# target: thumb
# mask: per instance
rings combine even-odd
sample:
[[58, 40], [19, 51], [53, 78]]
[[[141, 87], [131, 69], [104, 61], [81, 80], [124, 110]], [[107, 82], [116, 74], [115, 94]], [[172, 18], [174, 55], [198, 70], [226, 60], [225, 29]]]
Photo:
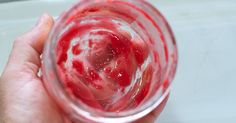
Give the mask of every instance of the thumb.
[[11, 54], [9, 58], [8, 63], [5, 69], [5, 71], [14, 71], [14, 73], [21, 72], [29, 72], [36, 75], [37, 74], [40, 67], [40, 62], [41, 64], [40, 58], [45, 40], [46, 40], [53, 25], [53, 18], [50, 16], [46, 14], [44, 14], [39, 20], [39, 21], [35, 27], [29, 32], [19, 37], [15, 40]]

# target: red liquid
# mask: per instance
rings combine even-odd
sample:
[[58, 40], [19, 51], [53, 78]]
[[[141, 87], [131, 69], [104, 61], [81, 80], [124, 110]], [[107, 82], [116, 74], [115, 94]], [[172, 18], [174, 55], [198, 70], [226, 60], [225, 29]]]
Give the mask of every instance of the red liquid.
[[[56, 52], [57, 54], [57, 66], [62, 84], [70, 97], [74, 100], [79, 100], [91, 107], [107, 111], [121, 111], [136, 107], [145, 99], [149, 92], [150, 84], [153, 79], [154, 73], [154, 68], [159, 70], [159, 57], [157, 52], [149, 48], [150, 44], [147, 44], [151, 41], [144, 41], [135, 33], [131, 33], [126, 30], [130, 30], [126, 23], [115, 18], [107, 16], [108, 17], [100, 16], [92, 16], [89, 18], [75, 19], [70, 20], [68, 28], [59, 38]], [[93, 12], [99, 11], [97, 9], [88, 10], [86, 11]]]

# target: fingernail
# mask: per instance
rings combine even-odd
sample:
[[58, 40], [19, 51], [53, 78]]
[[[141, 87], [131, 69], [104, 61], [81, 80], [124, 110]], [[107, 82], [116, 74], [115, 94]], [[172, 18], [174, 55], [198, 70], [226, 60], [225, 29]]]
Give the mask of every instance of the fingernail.
[[36, 24], [36, 27], [41, 25], [41, 22], [42, 24], [45, 19], [46, 18], [49, 16], [47, 13], [44, 13], [39, 19]]

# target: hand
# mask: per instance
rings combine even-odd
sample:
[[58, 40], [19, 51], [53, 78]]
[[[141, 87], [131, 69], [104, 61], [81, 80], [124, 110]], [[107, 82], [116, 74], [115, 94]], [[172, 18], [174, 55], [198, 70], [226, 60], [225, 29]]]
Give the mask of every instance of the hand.
[[[13, 48], [7, 64], [3, 73], [0, 79], [0, 122], [3, 123], [63, 123], [63, 113], [57, 106], [50, 98], [47, 94], [43, 86], [42, 80], [40, 76], [38, 76], [38, 72], [41, 66], [41, 61], [40, 56], [42, 53], [43, 46], [46, 39], [52, 27], [54, 22], [52, 17], [46, 14], [44, 14], [41, 18], [36, 26], [29, 32], [20, 37], [15, 40]], [[157, 109], [145, 117], [137, 121], [137, 123], [152, 123], [156, 118], [162, 110], [165, 104], [167, 99]]]
[[7, 65], [1, 77], [0, 82], [0, 114], [1, 118], [0, 122], [7, 123], [62, 123], [62, 114], [53, 102], [48, 96], [43, 86], [41, 78], [37, 74], [41, 65], [40, 55], [41, 55], [44, 43], [53, 25], [53, 18], [46, 14], [41, 17], [38, 23], [31, 31], [16, 39]]

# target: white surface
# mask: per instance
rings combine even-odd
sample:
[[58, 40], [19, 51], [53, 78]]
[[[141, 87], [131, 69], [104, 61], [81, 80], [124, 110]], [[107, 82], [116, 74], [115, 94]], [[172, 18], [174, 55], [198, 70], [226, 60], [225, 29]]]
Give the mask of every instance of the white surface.
[[[150, 0], [159, 8], [169, 21], [177, 40], [179, 52], [179, 61], [178, 70], [174, 82], [170, 99], [164, 111], [156, 122], [161, 123], [236, 123], [236, 0], [206, 0], [202, 1], [196, 0]], [[35, 23], [37, 18], [44, 12], [48, 12], [56, 16], [60, 13], [72, 3], [67, 0], [54, 0], [54, 2], [46, 2], [50, 0], [43, 0], [39, 1], [33, 1], [0, 4], [0, 74], [6, 62], [14, 39], [17, 36], [28, 30]]]

